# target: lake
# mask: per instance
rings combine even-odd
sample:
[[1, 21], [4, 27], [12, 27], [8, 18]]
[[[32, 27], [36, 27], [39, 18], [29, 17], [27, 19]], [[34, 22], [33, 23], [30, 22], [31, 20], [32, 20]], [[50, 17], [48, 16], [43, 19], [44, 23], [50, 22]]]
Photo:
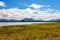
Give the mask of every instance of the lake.
[[0, 22], [0, 26], [12, 25], [21, 25], [28, 24], [39, 23], [48, 23], [46, 22]]

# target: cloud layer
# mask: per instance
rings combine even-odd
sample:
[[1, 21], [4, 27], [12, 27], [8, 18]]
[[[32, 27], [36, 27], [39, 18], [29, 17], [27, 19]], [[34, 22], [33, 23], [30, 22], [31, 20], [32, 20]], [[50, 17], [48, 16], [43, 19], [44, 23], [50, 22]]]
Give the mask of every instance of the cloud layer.
[[5, 3], [1, 1], [0, 2], [0, 6], [1, 6], [5, 7]]
[[39, 8], [44, 7], [44, 5], [32, 4], [27, 7], [33, 7], [35, 9]]
[[[41, 20], [48, 21], [54, 19], [60, 19], [60, 12], [56, 10], [50, 9], [51, 8], [40, 10], [41, 7], [51, 7], [49, 5], [47, 6], [34, 4], [32, 4], [28, 6], [28, 8], [24, 9], [12, 8], [8, 9], [4, 9], [0, 10], [0, 19], [12, 19], [21, 20], [25, 18], [33, 18], [35, 20]], [[32, 7], [35, 9], [33, 9], [29, 8]]]

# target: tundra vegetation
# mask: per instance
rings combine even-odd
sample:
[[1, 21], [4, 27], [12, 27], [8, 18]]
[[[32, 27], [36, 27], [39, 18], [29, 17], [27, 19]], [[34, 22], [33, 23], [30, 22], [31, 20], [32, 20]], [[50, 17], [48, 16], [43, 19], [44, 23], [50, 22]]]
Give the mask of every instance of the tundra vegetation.
[[0, 40], [60, 40], [60, 22], [52, 22], [54, 23], [51, 22], [49, 23], [38, 23], [25, 25], [16, 25], [4, 26], [0, 26]]

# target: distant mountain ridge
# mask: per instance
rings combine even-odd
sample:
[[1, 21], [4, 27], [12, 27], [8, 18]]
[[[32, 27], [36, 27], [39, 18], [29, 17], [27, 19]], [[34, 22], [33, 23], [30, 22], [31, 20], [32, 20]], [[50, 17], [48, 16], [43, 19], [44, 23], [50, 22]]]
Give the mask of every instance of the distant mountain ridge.
[[25, 18], [21, 20], [16, 20], [12, 19], [8, 20], [9, 19], [0, 19], [0, 22], [60, 22], [60, 19], [53, 19], [48, 21], [40, 20], [35, 20], [31, 18]]

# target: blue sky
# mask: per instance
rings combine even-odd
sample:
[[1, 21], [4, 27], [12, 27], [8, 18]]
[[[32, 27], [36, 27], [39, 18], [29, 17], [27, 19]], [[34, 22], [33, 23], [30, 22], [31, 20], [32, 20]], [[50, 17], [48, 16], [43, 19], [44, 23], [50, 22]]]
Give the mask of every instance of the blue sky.
[[9, 19], [16, 19], [20, 20], [27, 17], [28, 18], [32, 18], [36, 20], [36, 19], [40, 19], [38, 20], [42, 19], [46, 21], [48, 20], [55, 19], [60, 19], [60, 0], [0, 0], [0, 19], [4, 18]]
[[[51, 7], [51, 8], [55, 9], [60, 10], [60, 0], [0, 0], [1, 1], [5, 2], [6, 3], [6, 7], [4, 8], [10, 8], [17, 7], [23, 9], [21, 8], [26, 8], [28, 6], [25, 6], [33, 3], [43, 5], [50, 5]], [[3, 7], [0, 8], [1, 10]], [[25, 4], [27, 5], [24, 5]]]

